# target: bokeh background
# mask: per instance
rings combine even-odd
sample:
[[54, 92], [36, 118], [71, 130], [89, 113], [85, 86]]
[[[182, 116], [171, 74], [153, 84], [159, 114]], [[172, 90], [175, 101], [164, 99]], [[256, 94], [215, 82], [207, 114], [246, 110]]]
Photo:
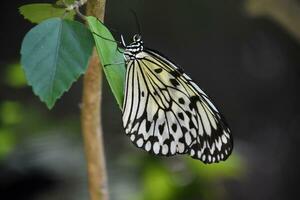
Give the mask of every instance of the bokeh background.
[[[112, 200], [235, 200], [295, 199], [299, 185], [299, 150], [300, 134], [299, 130], [300, 116], [299, 110], [300, 54], [300, 0], [192, 0], [188, 1], [166, 0], [107, 0], [105, 23], [111, 28], [123, 34], [128, 42], [137, 30], [134, 18], [129, 9], [135, 10], [138, 15], [144, 41], [147, 47], [158, 50], [177, 63], [209, 94], [222, 111], [232, 129], [235, 145], [233, 154], [227, 162], [207, 166], [186, 156], [167, 158], [154, 157], [134, 147], [123, 131], [120, 111], [105, 80], [104, 82], [103, 113], [104, 138], [109, 182], [109, 192]], [[0, 199], [19, 200], [88, 200], [86, 169], [80, 130], [81, 79], [59, 100], [53, 110], [49, 111], [33, 94], [25, 79], [19, 63], [19, 52], [22, 39], [28, 30], [33, 26], [19, 14], [17, 8], [27, 3], [42, 2], [50, 2], [41, 0], [23, 0], [1, 2], [0, 20], [2, 27], [0, 33], [1, 44], [0, 63]]]

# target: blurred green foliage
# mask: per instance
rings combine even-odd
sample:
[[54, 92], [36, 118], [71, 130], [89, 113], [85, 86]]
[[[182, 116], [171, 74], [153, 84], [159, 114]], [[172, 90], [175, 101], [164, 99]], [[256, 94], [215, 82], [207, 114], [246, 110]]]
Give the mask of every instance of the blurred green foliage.
[[8, 86], [18, 88], [26, 86], [27, 83], [24, 72], [22, 69], [20, 64], [18, 63], [14, 63], [16, 64], [12, 64], [6, 67], [5, 75], [3, 77], [4, 81]]
[[256, 17], [261, 17], [261, 16], [269, 18], [273, 20], [280, 25], [288, 32], [293, 36], [300, 42], [300, 28], [299, 24], [300, 16], [300, 4], [298, 0], [245, 0], [244, 4], [244, 8], [246, 12], [249, 16]]
[[174, 189], [176, 189], [176, 185], [172, 179], [172, 175], [169, 170], [165, 167], [157, 163], [158, 165], [154, 164], [150, 164], [144, 169], [143, 182], [144, 180], [143, 188], [144, 186], [143, 195], [143, 199], [148, 200], [156, 200], [154, 199], [164, 200], [175, 199], [174, 195], [176, 194]]
[[[236, 153], [231, 156], [227, 161], [216, 164], [206, 165], [199, 161], [190, 158], [186, 156], [179, 156], [170, 158], [162, 157], [158, 158], [148, 154], [141, 153], [142, 157], [137, 156], [133, 156], [133, 152], [126, 154], [120, 154], [119, 156], [124, 157], [122, 164], [127, 163], [128, 167], [134, 169], [138, 175], [138, 180], [132, 179], [125, 180], [128, 185], [139, 184], [139, 188], [127, 198], [122, 199], [135, 200], [197, 200], [201, 199], [205, 200], [224, 199], [226, 196], [226, 190], [222, 182], [234, 179], [237, 180], [244, 176], [245, 165], [241, 157]], [[3, 160], [8, 155], [13, 152], [15, 148], [29, 137], [40, 136], [43, 134], [50, 134], [57, 130], [66, 130], [65, 133], [76, 133], [77, 140], [81, 140], [80, 131], [79, 115], [70, 115], [63, 118], [58, 118], [42, 107], [42, 104], [35, 105], [30, 103], [26, 103], [21, 100], [0, 100], [0, 160]], [[16, 70], [20, 64], [6, 65], [5, 74], [22, 74], [22, 70]], [[11, 75], [11, 78], [6, 77], [11, 81], [5, 81], [4, 84], [9, 85], [20, 85], [13, 82], [23, 82], [25, 77], [17, 75]], [[23, 89], [19, 87], [15, 87], [15, 93]], [[110, 188], [114, 191], [114, 183], [111, 183]], [[107, 157], [109, 163], [113, 162], [110, 157]], [[131, 182], [139, 182], [137, 183], [129, 183]]]
[[15, 125], [16, 125], [21, 122], [23, 118], [22, 115], [22, 109], [21, 105], [17, 102], [11, 101], [2, 101], [4, 102], [0, 102], [0, 159], [4, 158], [5, 156], [13, 150], [16, 144], [16, 134], [15, 136], [14, 131]]
[[221, 162], [217, 164], [212, 164], [208, 165], [204, 164], [199, 164], [199, 161], [192, 159], [187, 159], [187, 163], [190, 169], [197, 175], [203, 179], [207, 180], [208, 181], [215, 181], [221, 178], [233, 178], [240, 177], [243, 173], [244, 166], [243, 162], [240, 157], [236, 154], [233, 153], [226, 161], [227, 162]]
[[198, 160], [187, 157], [179, 156], [170, 158], [162, 157], [153, 157], [152, 155], [142, 154], [145, 157], [140, 157], [136, 156], [129, 161], [132, 167], [132, 163], [136, 163], [136, 167], [138, 168], [137, 173], [141, 174], [140, 187], [139, 191], [134, 197], [130, 197], [130, 199], [139, 200], [181, 200], [185, 199], [192, 200], [197, 200], [201, 199], [205, 200], [224, 199], [226, 196], [226, 191], [223, 187], [222, 181], [223, 182], [230, 180], [238, 180], [242, 178], [245, 170], [245, 164], [239, 155], [235, 153], [225, 162], [221, 162], [216, 164], [205, 164]]
[[[179, 156], [170, 158], [162, 157], [154, 157], [145, 153], [141, 153], [142, 157], [137, 156], [133, 156], [133, 152], [127, 154], [121, 154], [122, 160], [122, 165], [127, 162], [128, 167], [134, 169], [138, 175], [138, 180], [132, 179], [125, 180], [129, 185], [138, 183], [130, 183], [131, 181], [138, 182], [139, 187], [135, 192], [122, 199], [135, 200], [180, 200], [184, 199], [191, 200], [197, 200], [201, 199], [205, 200], [224, 199], [226, 196], [226, 190], [222, 182], [234, 179], [235, 180], [241, 179], [245, 170], [245, 165], [241, 157], [235, 152], [227, 161], [216, 164], [207, 165], [197, 160], [184, 156]], [[50, 130], [66, 130], [65, 133], [69, 132], [77, 134], [77, 139], [81, 141], [80, 130], [79, 116], [72, 115], [66, 116], [62, 119], [54, 116], [43, 108], [42, 104], [34, 105], [26, 103], [20, 100], [2, 100], [0, 103], [0, 160], [2, 160], [13, 151], [20, 144], [29, 137], [40, 136], [44, 134], [54, 133]], [[17, 85], [14, 90], [17, 92], [21, 90], [24, 83], [24, 78], [23, 73], [18, 64], [6, 65], [4, 84], [11, 86]], [[114, 191], [114, 183], [111, 183], [110, 189]], [[109, 163], [113, 162], [110, 157], [107, 157]]]
[[4, 158], [5, 156], [13, 150], [16, 144], [16, 138], [12, 131], [8, 129], [4, 128], [0, 128], [0, 159]]
[[7, 125], [14, 125], [18, 123], [22, 120], [22, 110], [21, 105], [17, 102], [9, 101], [5, 101], [0, 104], [0, 116], [2, 124]]

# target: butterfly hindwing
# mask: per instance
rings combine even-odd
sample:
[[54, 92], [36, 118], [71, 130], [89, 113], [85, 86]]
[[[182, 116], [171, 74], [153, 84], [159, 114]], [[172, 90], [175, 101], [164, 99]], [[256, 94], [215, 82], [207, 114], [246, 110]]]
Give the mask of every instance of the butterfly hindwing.
[[167, 59], [158, 53], [151, 50], [145, 50], [140, 52], [136, 55], [136, 59], [132, 59], [127, 62], [127, 68], [125, 94], [123, 109], [123, 123], [126, 133], [134, 144], [138, 147], [157, 155], [164, 155], [169, 156], [177, 154], [188, 154], [194, 158], [201, 160], [205, 163], [219, 162], [221, 160], [225, 160], [231, 153], [233, 144], [230, 131], [224, 119], [219, 112], [211, 102], [209, 98], [186, 74]]
[[[172, 63], [163, 56], [158, 53], [152, 51], [148, 51], [154, 59], [162, 65], [160, 66], [170, 69], [171, 74], [176, 75], [176, 79], [185, 89], [188, 94], [191, 101], [188, 107], [194, 107], [197, 113], [199, 126], [198, 131], [198, 136], [196, 141], [190, 146], [189, 153], [193, 158], [199, 159], [206, 163], [217, 162], [221, 160], [225, 160], [231, 153], [233, 145], [232, 137], [229, 128], [224, 119], [206, 94], [180, 69], [179, 69]], [[173, 99], [176, 101], [176, 95]]]

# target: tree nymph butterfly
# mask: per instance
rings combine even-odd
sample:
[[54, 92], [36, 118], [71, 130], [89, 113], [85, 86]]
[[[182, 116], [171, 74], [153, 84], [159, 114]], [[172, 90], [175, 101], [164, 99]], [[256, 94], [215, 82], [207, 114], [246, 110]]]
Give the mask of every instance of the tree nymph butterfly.
[[231, 153], [233, 148], [233, 141], [231, 132], [225, 120], [218, 110], [213, 104], [210, 99], [182, 70], [169, 60], [156, 51], [145, 48], [140, 35], [136, 33], [131, 44], [126, 45], [122, 36], [122, 43], [125, 48], [124, 55], [126, 66], [126, 80], [124, 93], [123, 110], [123, 124], [126, 134], [136, 146], [156, 155], [171, 156], [177, 154], [189, 154], [192, 158], [201, 160], [205, 163], [213, 163], [226, 160]]

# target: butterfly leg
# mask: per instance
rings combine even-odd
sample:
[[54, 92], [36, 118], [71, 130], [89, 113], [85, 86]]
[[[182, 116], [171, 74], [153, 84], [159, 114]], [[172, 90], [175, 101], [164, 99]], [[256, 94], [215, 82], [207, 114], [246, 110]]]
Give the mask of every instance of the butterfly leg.
[[104, 65], [105, 69], [107, 66], [115, 65], [118, 65], [125, 64], [125, 62], [117, 62], [119, 63], [106, 64]]

